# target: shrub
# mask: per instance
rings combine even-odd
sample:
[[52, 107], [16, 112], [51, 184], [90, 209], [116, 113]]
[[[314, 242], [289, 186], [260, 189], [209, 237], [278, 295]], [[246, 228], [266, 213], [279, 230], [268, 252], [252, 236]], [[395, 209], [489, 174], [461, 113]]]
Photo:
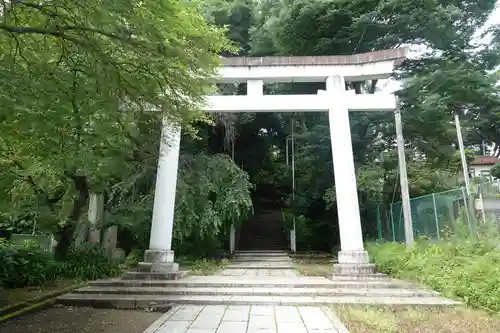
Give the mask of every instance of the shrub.
[[64, 261], [56, 261], [51, 253], [43, 250], [37, 245], [27, 241], [24, 246], [13, 246], [10, 242], [0, 241], [0, 286], [10, 288], [41, 285], [48, 281], [60, 279], [68, 279], [89, 280], [102, 278], [119, 274], [123, 270], [119, 262], [113, 261], [106, 256], [104, 251], [95, 245], [89, 245], [79, 248], [70, 251]]
[[5, 241], [0, 244], [0, 261], [3, 263], [0, 266], [0, 284], [4, 287], [18, 287], [42, 284], [48, 280], [52, 280], [56, 277], [58, 269], [58, 265], [53, 259], [51, 254], [41, 250], [38, 246], [29, 245], [22, 247], [15, 247]]
[[500, 311], [500, 250], [487, 243], [473, 243], [469, 242], [457, 243], [440, 242], [434, 243], [420, 241], [415, 243], [414, 249], [407, 250], [404, 244], [386, 243], [377, 243], [369, 244], [367, 248], [379, 270], [397, 277], [414, 280], [427, 285], [443, 293], [444, 296], [462, 299], [467, 305], [484, 308], [496, 312]]
[[58, 276], [61, 278], [66, 278], [84, 280], [93, 280], [116, 275], [121, 272], [120, 266], [120, 262], [111, 260], [106, 254], [105, 251], [98, 246], [93, 244], [85, 244], [84, 246], [70, 250], [64, 260], [60, 264]]

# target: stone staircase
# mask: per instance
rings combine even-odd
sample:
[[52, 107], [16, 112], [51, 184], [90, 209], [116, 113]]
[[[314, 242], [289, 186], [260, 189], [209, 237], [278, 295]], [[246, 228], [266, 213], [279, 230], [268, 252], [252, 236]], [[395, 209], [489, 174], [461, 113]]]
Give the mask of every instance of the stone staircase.
[[260, 250], [284, 250], [289, 248], [289, 247], [284, 230], [284, 223], [281, 211], [280, 209], [259, 208], [256, 212], [254, 216], [242, 224], [240, 231], [240, 238], [237, 246], [239, 250], [243, 251]]
[[159, 310], [169, 307], [174, 304], [233, 305], [314, 305], [337, 304], [380, 304], [403, 305], [444, 306], [459, 304], [442, 298], [435, 292], [421, 289], [412, 284], [390, 278], [381, 274], [374, 274], [362, 277], [334, 276], [334, 281], [323, 277], [299, 277], [290, 259], [285, 252], [273, 251], [237, 252], [233, 263], [215, 276], [190, 276], [180, 280], [163, 280], [117, 279], [94, 281], [88, 286], [57, 298], [61, 304], [125, 309], [152, 308]]

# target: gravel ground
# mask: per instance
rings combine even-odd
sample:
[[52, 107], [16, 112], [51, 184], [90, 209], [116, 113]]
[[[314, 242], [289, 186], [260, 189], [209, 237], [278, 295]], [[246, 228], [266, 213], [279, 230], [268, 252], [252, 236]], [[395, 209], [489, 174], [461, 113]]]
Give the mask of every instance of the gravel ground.
[[162, 313], [141, 311], [116, 310], [98, 309], [80, 307], [53, 307], [12, 319], [0, 324], [0, 333], [141, 333], [163, 314]]

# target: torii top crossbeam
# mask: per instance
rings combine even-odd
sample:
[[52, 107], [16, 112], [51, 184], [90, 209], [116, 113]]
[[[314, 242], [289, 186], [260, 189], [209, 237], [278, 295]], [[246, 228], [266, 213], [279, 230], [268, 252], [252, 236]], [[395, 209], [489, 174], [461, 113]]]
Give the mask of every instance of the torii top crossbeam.
[[392, 74], [394, 67], [398, 65], [406, 58], [407, 48], [397, 48], [385, 50], [352, 55], [330, 56], [322, 56], [246, 57], [222, 58], [222, 66], [219, 70], [220, 77], [219, 82], [243, 82], [254, 79], [261, 79], [265, 82], [324, 82], [327, 76], [340, 75], [344, 77], [345, 81], [363, 81], [373, 79], [386, 79]]
[[[398, 48], [361, 54], [341, 56], [272, 57], [235, 57], [222, 59], [222, 65], [218, 70], [217, 83], [236, 83], [247, 82], [247, 95], [231, 96], [207, 96], [207, 111], [214, 112], [309, 112], [328, 111], [331, 106], [331, 94], [327, 99], [326, 95], [264, 95], [262, 88], [264, 83], [289, 82], [327, 82], [328, 77], [341, 76], [345, 82], [389, 78], [394, 68], [406, 58], [407, 48]], [[391, 111], [395, 109], [396, 103], [393, 95], [386, 93], [357, 95], [349, 98], [348, 111]]]

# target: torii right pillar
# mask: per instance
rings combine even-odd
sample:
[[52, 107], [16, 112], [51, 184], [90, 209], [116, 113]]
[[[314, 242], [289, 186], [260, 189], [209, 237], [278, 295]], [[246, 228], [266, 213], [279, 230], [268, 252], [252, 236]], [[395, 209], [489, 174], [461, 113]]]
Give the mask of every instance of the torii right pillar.
[[338, 275], [350, 275], [371, 274], [375, 273], [375, 265], [369, 263], [369, 257], [364, 248], [361, 224], [353, 153], [349, 117], [349, 110], [347, 104], [349, 97], [346, 92], [344, 78], [339, 75], [328, 77], [326, 81], [326, 94], [331, 101], [331, 106], [328, 112], [334, 169], [334, 174], [341, 250], [338, 254], [338, 263], [333, 265], [333, 271], [329, 277], [333, 279]]

